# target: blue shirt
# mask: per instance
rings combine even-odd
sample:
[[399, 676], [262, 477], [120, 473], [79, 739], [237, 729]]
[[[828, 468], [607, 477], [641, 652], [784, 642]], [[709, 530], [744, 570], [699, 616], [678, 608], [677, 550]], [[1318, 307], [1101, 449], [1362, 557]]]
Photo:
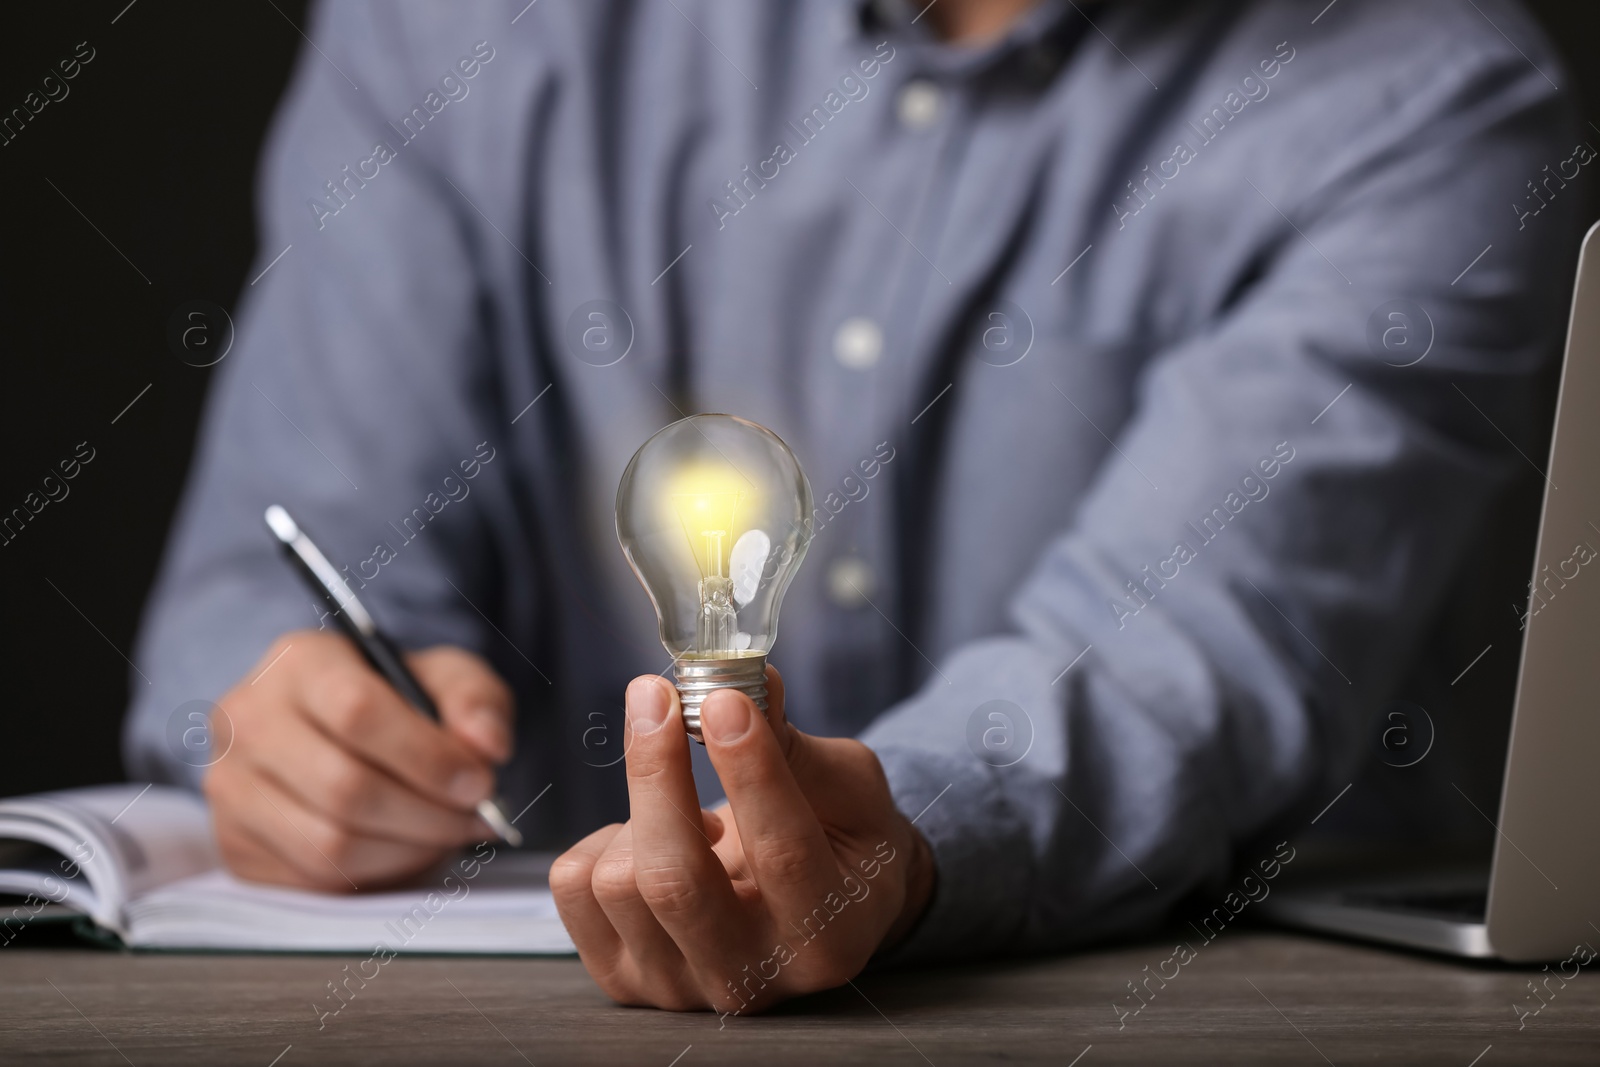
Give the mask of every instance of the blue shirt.
[[940, 43], [908, 5], [791, 2], [475, 2], [322, 4], [261, 164], [261, 254], [203, 423], [198, 456], [139, 645], [126, 749], [136, 774], [194, 782], [200, 773], [171, 743], [174, 708], [223, 693], [281, 632], [326, 622], [275, 553], [260, 516], [283, 502], [352, 576], [378, 620], [412, 646], [451, 641], [487, 655], [519, 695], [518, 755], [502, 781], [515, 810], [553, 783], [520, 824], [549, 846], [626, 816], [619, 715], [628, 678], [668, 667], [649, 605], [613, 536], [614, 491], [632, 452], [660, 426], [695, 411], [729, 411], [771, 427], [797, 451], [823, 510], [774, 650], [797, 726], [866, 739], [936, 854], [940, 885], [907, 956], [1058, 946], [1154, 921], [1185, 893], [1225, 875], [1243, 848], [1316, 812], [1366, 759], [1370, 715], [1409, 678], [1447, 679], [1467, 657], [1430, 653], [1446, 597], [1484, 572], [1473, 554], [1531, 470], [1552, 343], [1563, 328], [1580, 152], [1560, 69], [1526, 15], [1510, 2], [1310, 5], [1289, 0], [1038, 4], [1000, 40], [969, 48]]

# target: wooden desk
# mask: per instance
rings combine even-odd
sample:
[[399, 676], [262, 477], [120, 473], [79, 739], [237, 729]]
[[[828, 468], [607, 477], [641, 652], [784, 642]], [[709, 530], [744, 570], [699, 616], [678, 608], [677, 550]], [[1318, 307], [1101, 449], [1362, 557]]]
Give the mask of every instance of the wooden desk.
[[617, 1063], [688, 1067], [714, 1063], [801, 1064], [1045, 1063], [1091, 1067], [1113, 1063], [1312, 1064], [1388, 1063], [1492, 1066], [1600, 1062], [1600, 963], [1568, 982], [1520, 1032], [1512, 1003], [1524, 1003], [1531, 971], [1458, 964], [1323, 940], [1240, 929], [1222, 934], [1119, 1031], [1112, 1005], [1130, 982], [1171, 955], [1171, 941], [1152, 942], [1058, 959], [867, 976], [848, 987], [793, 1003], [765, 1017], [727, 1020], [614, 1007], [592, 986], [576, 960], [396, 959], [319, 1032], [314, 1008], [346, 958], [134, 955], [77, 948], [0, 947], [0, 1063], [196, 1064], [514, 1064]]

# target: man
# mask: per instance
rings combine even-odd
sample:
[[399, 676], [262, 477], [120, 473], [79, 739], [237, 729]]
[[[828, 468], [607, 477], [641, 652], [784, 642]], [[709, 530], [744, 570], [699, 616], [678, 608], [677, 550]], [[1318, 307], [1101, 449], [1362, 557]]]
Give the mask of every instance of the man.
[[[243, 877], [336, 890], [400, 881], [485, 831], [470, 813], [495, 780], [535, 841], [570, 844], [551, 880], [582, 959], [606, 993], [625, 1003], [742, 1012], [851, 978], [874, 956], [925, 959], [1064, 946], [1139, 928], [1228, 871], [1237, 853], [1313, 813], [1352, 774], [1370, 718], [1422, 658], [1441, 605], [1537, 438], [1541, 374], [1561, 320], [1575, 196], [1540, 168], [1575, 156], [1558, 67], [1514, 5], [1234, 2], [943, 0], [932, 6], [821, 0], [782, 4], [545, 1], [471, 6], [324, 5], [264, 157], [261, 258], [235, 353], [224, 366], [138, 658], [148, 675], [127, 727], [131, 767], [204, 786], [224, 858]], [[612, 537], [613, 492], [628, 457], [659, 426], [695, 411], [731, 411], [773, 428], [798, 452], [820, 501], [809, 556], [786, 603], [767, 718], [736, 693], [706, 701], [704, 756], [684, 736], [650, 611]], [[408, 648], [444, 715], [437, 727], [411, 714], [308, 603], [260, 527], [271, 502], [289, 505]], [[164, 741], [173, 707], [220, 696], [211, 766], [188, 768]]]

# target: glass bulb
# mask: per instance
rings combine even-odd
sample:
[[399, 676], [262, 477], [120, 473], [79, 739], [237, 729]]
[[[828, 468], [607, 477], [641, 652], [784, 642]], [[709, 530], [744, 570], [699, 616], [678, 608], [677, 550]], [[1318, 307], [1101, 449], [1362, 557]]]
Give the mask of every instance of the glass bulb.
[[617, 534], [626, 558], [651, 599], [658, 617], [660, 640], [672, 658], [687, 732], [700, 741], [699, 708], [706, 695], [719, 688], [738, 688], [766, 710], [765, 664], [776, 635], [781, 600], [806, 551], [811, 534], [812, 493], [795, 455], [775, 433], [755, 423], [725, 414], [700, 414], [670, 424], [647, 440], [629, 462], [619, 485], [616, 509]]

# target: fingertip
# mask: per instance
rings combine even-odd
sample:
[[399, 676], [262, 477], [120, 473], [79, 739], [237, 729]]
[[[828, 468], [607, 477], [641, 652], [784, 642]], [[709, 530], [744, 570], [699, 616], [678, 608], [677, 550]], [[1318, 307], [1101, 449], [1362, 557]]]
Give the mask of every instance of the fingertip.
[[758, 710], [748, 696], [733, 689], [724, 689], [711, 693], [701, 705], [702, 732], [708, 742], [721, 746], [730, 746], [736, 744], [747, 736], [756, 720]]
[[461, 718], [459, 725], [467, 740], [483, 755], [498, 766], [507, 763], [513, 753], [513, 742], [510, 729], [506, 723], [506, 716], [497, 710], [486, 706], [480, 706], [468, 710]]
[[635, 735], [643, 736], [655, 733], [667, 719], [673, 707], [668, 685], [657, 675], [643, 675], [631, 680], [626, 692], [626, 707], [628, 723]]
[[630, 696], [637, 694], [643, 695], [650, 689], [657, 690], [664, 696], [668, 696], [676, 691], [674, 686], [661, 675], [657, 674], [642, 674], [631, 680], [627, 691]]
[[447, 788], [450, 798], [464, 808], [471, 808], [491, 795], [494, 787], [494, 778], [487, 770], [480, 767], [473, 767], [458, 771], [452, 778]]
[[709, 842], [714, 845], [721, 839], [726, 829], [725, 823], [722, 817], [717, 811], [709, 809], [702, 809], [702, 818], [706, 836]]

